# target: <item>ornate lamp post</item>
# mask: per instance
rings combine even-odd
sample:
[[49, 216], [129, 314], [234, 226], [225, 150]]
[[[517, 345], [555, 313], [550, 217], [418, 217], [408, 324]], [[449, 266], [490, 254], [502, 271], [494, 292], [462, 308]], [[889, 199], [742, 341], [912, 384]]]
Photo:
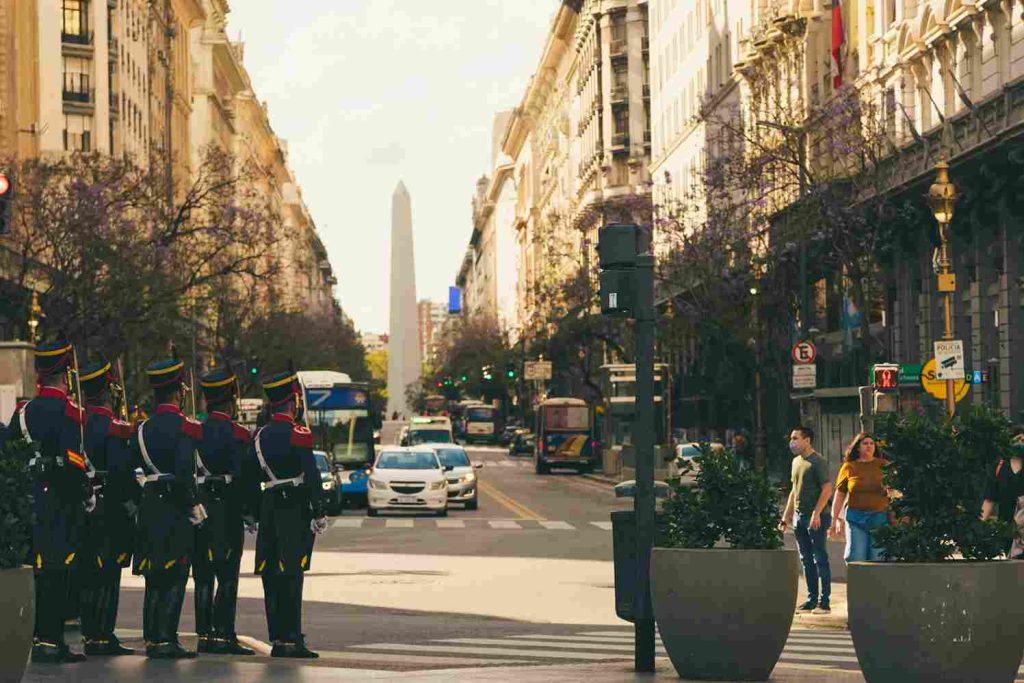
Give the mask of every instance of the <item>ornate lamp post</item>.
[[[940, 269], [937, 278], [937, 288], [943, 297], [944, 329], [942, 339], [946, 341], [953, 339], [952, 296], [956, 289], [956, 276], [951, 270], [951, 264], [948, 247], [949, 226], [953, 216], [958, 194], [956, 188], [950, 181], [948, 175], [949, 166], [945, 160], [940, 160], [936, 167], [937, 173], [936, 181], [930, 187], [928, 193], [928, 203], [938, 224], [940, 241], [939, 263]], [[954, 380], [946, 379], [946, 403], [947, 411], [950, 416], [955, 414], [956, 404]]]
[[33, 292], [27, 323], [29, 330], [29, 342], [34, 345], [37, 340], [37, 330], [42, 314], [42, 309], [39, 303], [37, 292]]

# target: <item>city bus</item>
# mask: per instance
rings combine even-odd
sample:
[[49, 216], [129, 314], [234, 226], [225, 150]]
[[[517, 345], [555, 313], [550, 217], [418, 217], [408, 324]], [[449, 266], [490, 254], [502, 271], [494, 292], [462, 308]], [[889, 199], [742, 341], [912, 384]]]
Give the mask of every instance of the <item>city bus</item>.
[[498, 443], [503, 429], [501, 414], [497, 407], [481, 403], [464, 407], [463, 415], [464, 431], [463, 438], [466, 443]]
[[373, 413], [368, 384], [355, 382], [345, 373], [333, 371], [299, 371], [298, 376], [303, 392], [305, 422], [313, 434], [315, 448], [326, 453], [341, 490], [341, 503], [365, 505], [367, 496], [367, 479], [374, 460]]
[[446, 415], [447, 400], [443, 395], [427, 395], [424, 400], [424, 409], [425, 415], [432, 416]]
[[548, 474], [552, 468], [571, 468], [583, 473], [592, 471], [598, 463], [599, 450], [593, 436], [593, 424], [590, 406], [584, 400], [571, 398], [552, 398], [541, 401], [536, 412], [536, 429], [537, 447], [534, 456], [536, 474]]

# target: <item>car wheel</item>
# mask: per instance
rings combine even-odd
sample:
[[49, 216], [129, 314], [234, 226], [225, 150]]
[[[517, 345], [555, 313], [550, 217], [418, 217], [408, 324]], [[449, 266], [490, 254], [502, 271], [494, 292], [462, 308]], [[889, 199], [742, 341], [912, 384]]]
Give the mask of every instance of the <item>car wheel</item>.
[[447, 507], [443, 509], [439, 510], [436, 512], [436, 516], [440, 518], [444, 518], [448, 516], [448, 512]]
[[366, 512], [368, 517], [377, 517], [378, 515], [378, 510], [375, 509], [371, 507], [368, 507]]
[[465, 503], [465, 510], [478, 510], [478, 499], [474, 498], [474, 499]]

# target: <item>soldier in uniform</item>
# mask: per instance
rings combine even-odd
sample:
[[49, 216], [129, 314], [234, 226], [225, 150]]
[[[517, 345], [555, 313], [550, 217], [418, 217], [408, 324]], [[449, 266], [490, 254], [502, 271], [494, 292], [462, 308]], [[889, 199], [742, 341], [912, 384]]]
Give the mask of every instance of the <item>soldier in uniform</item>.
[[132, 435], [132, 427], [126, 422], [116, 419], [113, 412], [111, 387], [116, 380], [109, 362], [97, 361], [80, 368], [80, 384], [88, 414], [85, 429], [86, 452], [95, 470], [92, 482], [97, 501], [96, 507], [87, 517], [78, 574], [81, 585], [81, 621], [85, 655], [133, 655], [133, 650], [123, 647], [114, 632], [118, 608], [122, 568], [130, 565], [134, 535], [134, 515], [140, 491], [130, 466], [129, 440]]
[[297, 375], [293, 371], [264, 377], [262, 385], [268, 399], [269, 420], [255, 435], [247, 465], [255, 470], [250, 480], [260, 482], [259, 529], [257, 539], [255, 572], [262, 577], [265, 595], [265, 606], [273, 657], [314, 658], [319, 656], [305, 646], [301, 623], [301, 609], [304, 572], [310, 568], [314, 534], [326, 530], [327, 522], [322, 498], [321, 480], [313, 453], [313, 438], [309, 430], [295, 421], [301, 398]]
[[199, 380], [205, 398], [208, 417], [203, 426], [203, 439], [199, 447], [199, 479], [200, 497], [208, 515], [207, 521], [197, 529], [193, 568], [196, 629], [199, 636], [198, 652], [216, 654], [253, 655], [254, 651], [239, 644], [235, 631], [235, 618], [241, 557], [244, 541], [243, 514], [254, 505], [245, 499], [246, 491], [242, 478], [242, 464], [247, 455], [251, 437], [247, 429], [234, 422], [236, 416], [237, 378], [228, 368], [213, 369]]
[[139, 542], [136, 548], [133, 572], [145, 577], [143, 628], [148, 657], [163, 659], [194, 658], [195, 653], [182, 648], [178, 641], [178, 626], [195, 543], [195, 527], [203, 522], [205, 511], [200, 503], [197, 482], [196, 450], [202, 438], [201, 424], [186, 418], [181, 409], [185, 389], [183, 362], [173, 357], [152, 363], [145, 370], [154, 393], [156, 407], [152, 416], [140, 423], [131, 440], [132, 469], [142, 468], [145, 478], [138, 527]]
[[31, 462], [33, 474], [33, 539], [31, 561], [35, 570], [35, 626], [32, 661], [38, 663], [66, 663], [84, 660], [86, 656], [69, 651], [64, 639], [64, 614], [70, 574], [78, 559], [80, 529], [85, 511], [95, 506], [88, 475], [91, 467], [82, 447], [85, 412], [69, 398], [69, 371], [72, 365], [73, 349], [68, 341], [37, 344], [34, 354], [38, 390], [37, 397], [19, 406], [11, 421], [11, 439], [23, 438], [31, 442], [36, 452]]

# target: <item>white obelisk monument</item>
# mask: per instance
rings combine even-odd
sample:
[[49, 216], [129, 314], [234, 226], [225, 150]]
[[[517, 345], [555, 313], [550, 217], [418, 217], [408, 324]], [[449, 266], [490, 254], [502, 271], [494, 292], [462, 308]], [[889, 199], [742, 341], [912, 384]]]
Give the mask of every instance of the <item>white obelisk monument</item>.
[[413, 414], [406, 398], [406, 390], [409, 385], [420, 382], [421, 366], [416, 299], [411, 200], [404, 183], [400, 182], [393, 194], [392, 209], [390, 295], [390, 325], [388, 345], [387, 420], [396, 412], [407, 420]]

